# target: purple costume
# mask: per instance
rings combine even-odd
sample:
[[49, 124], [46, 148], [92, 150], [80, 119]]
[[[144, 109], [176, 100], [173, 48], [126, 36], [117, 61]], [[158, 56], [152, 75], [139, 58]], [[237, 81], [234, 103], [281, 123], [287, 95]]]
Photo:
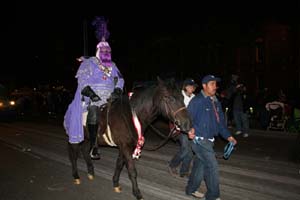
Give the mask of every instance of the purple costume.
[[[84, 112], [86, 112], [89, 105], [93, 105], [100, 106], [106, 103], [108, 98], [110, 98], [111, 94], [115, 88], [123, 89], [124, 85], [124, 80], [115, 63], [111, 61], [111, 50], [109, 44], [105, 40], [105, 34], [99, 44], [98, 42], [96, 56], [85, 59], [83, 59], [81, 64], [77, 72], [76, 77], [78, 82], [78, 86], [73, 100], [69, 106], [66, 113], [64, 117], [64, 127], [69, 138], [69, 143], [73, 144], [75, 143], [79, 143], [84, 140], [83, 124], [83, 120], [82, 117]], [[81, 92], [86, 86], [90, 86], [92, 89], [101, 99], [100, 101], [92, 102], [89, 98], [82, 96]]]
[[[67, 134], [68, 134], [70, 143], [78, 143], [84, 140], [82, 117], [82, 113], [87, 111], [87, 106], [91, 103], [95, 105], [99, 106], [107, 102], [106, 100], [109, 98], [115, 87], [123, 88], [124, 84], [124, 80], [114, 62], [110, 67], [101, 68], [102, 65], [99, 64], [97, 57], [92, 57], [83, 61], [76, 75], [78, 82], [78, 86], [73, 100], [69, 106], [64, 118], [64, 126]], [[91, 102], [88, 98], [84, 98], [85, 101], [82, 101], [81, 91], [86, 85], [90, 85], [91, 87], [102, 100], [97, 102]], [[118, 79], [115, 85], [115, 77], [119, 78]]]

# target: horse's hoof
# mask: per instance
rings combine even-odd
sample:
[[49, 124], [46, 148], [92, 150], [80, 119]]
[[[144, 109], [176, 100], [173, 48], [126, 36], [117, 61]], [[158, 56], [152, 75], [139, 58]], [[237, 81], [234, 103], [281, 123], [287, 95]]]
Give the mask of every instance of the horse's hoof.
[[94, 175], [88, 174], [87, 176], [89, 180], [94, 180]]
[[114, 187], [114, 192], [119, 193], [121, 193], [122, 190], [120, 186], [116, 187]]
[[74, 179], [74, 182], [72, 182], [76, 185], [82, 184], [81, 183], [80, 179]]

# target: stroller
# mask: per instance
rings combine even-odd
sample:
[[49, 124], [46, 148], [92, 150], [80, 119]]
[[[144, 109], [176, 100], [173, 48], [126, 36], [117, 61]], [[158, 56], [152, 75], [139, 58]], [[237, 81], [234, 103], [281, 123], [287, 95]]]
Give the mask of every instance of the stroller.
[[286, 131], [286, 127], [287, 117], [285, 116], [284, 107], [285, 105], [281, 102], [275, 101], [266, 104], [266, 108], [269, 113], [269, 123], [267, 129], [268, 130], [277, 130]]

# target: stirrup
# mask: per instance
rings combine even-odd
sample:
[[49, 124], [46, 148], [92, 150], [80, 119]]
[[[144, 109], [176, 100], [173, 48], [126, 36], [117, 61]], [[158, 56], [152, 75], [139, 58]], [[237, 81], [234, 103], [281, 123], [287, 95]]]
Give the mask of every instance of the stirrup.
[[94, 148], [92, 148], [90, 152], [90, 155], [91, 159], [95, 160], [99, 160], [100, 158], [100, 154], [98, 152], [92, 153], [94, 152]]

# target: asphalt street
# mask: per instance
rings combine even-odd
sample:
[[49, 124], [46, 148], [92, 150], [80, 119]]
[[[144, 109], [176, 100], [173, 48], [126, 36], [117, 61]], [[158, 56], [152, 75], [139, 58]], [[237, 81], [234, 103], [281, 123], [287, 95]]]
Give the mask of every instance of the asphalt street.
[[[70, 199], [74, 200], [107, 199], [125, 200], [134, 198], [131, 192], [131, 187], [126, 168], [122, 171], [120, 182], [123, 189], [122, 193], [114, 193], [111, 181], [117, 155], [117, 148], [101, 147], [102, 160], [94, 162], [96, 176], [93, 181], [87, 180], [85, 164], [81, 158], [78, 162], [82, 184], [77, 186], [72, 183], [71, 169], [67, 154], [66, 145], [67, 138], [62, 127], [61, 119], [46, 119], [24, 120], [12, 122], [0, 122], [0, 154], [1, 158], [0, 173], [0, 199], [11, 200]], [[272, 131], [251, 130], [249, 137], [245, 138], [240, 135], [236, 136], [238, 144], [229, 160], [221, 159], [223, 149], [226, 144], [225, 140], [217, 139], [215, 144], [220, 170], [220, 186], [222, 200], [242, 200], [246, 199], [261, 200], [300, 199], [300, 165], [289, 160], [290, 151], [296, 142], [296, 134]], [[193, 199], [183, 193], [188, 179], [169, 176], [167, 168], [167, 163], [178, 150], [178, 143], [171, 139], [166, 145], [155, 151], [142, 150], [142, 157], [136, 163], [139, 185], [145, 200], [184, 200]], [[158, 144], [162, 140], [153, 133], [147, 133], [145, 148]], [[167, 132], [167, 126], [157, 123], [157, 127], [162, 131]], [[201, 184], [200, 191], [206, 192], [205, 184]]]
[[123, 188], [123, 192], [120, 194], [114, 193], [112, 189], [112, 182], [109, 180], [97, 177], [91, 181], [85, 176], [86, 172], [80, 171], [82, 181], [81, 185], [72, 184], [72, 180], [70, 166], [54, 161], [31, 152], [30, 149], [24, 149], [2, 142], [0, 144], [0, 158], [1, 156], [0, 175], [1, 179], [0, 184], [0, 199], [5, 200], [51, 200], [55, 199], [60, 200], [60, 199], [67, 200], [87, 200], [112, 199], [117, 200], [132, 199], [132, 195], [129, 187]]

